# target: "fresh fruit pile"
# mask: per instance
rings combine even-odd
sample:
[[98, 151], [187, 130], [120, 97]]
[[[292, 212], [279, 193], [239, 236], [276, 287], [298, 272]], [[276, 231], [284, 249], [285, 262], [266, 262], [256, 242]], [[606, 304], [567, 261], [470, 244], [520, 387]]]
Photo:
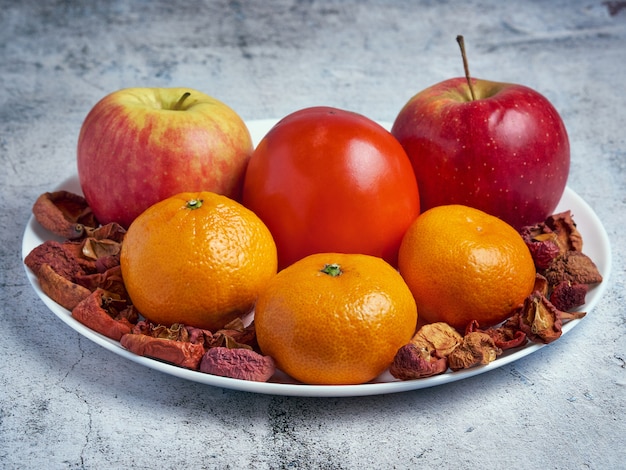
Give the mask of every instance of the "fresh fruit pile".
[[330, 107], [306, 108], [284, 117], [253, 148], [245, 122], [228, 106], [194, 89], [125, 89], [111, 94], [97, 103], [85, 119], [78, 142], [78, 173], [84, 196], [61, 191], [42, 194], [32, 207], [37, 222], [64, 241], [49, 240], [32, 250], [24, 261], [38, 278], [42, 291], [71, 312], [74, 318], [133, 352], [205, 373], [258, 381], [273, 380], [277, 368], [304, 384], [356, 384], [372, 381], [387, 369], [398, 380], [409, 380], [488, 363], [507, 349], [523, 346], [528, 341], [552, 342], [560, 336], [563, 322], [585, 314], [571, 311], [584, 304], [588, 287], [603, 281], [593, 261], [582, 253], [582, 240], [570, 213], [552, 214], [563, 193], [569, 169], [569, 146], [566, 130], [555, 109], [543, 96], [523, 86], [472, 80], [466, 67], [466, 78], [445, 81], [415, 95], [400, 112], [390, 132], [365, 116]]

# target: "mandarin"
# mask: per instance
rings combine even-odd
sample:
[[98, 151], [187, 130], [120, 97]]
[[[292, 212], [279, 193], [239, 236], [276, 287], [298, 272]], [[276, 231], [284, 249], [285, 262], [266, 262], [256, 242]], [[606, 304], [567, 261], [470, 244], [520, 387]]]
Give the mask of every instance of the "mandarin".
[[442, 205], [428, 210], [417, 217], [404, 236], [399, 253], [399, 271], [413, 293], [421, 319], [428, 323], [442, 321], [461, 331], [473, 320], [477, 320], [481, 327], [493, 326], [508, 318], [533, 290], [536, 272], [532, 257], [520, 234], [506, 222], [477, 209], [461, 205]]
[[411, 293], [398, 271], [382, 259], [370, 255], [354, 254], [321, 253], [307, 256], [279, 272], [269, 283], [266, 290], [260, 295], [255, 308], [255, 325], [258, 343], [263, 353], [272, 357], [278, 368], [300, 382], [311, 384], [358, 384], [367, 382], [377, 377], [389, 366], [399, 348], [409, 342], [416, 330], [417, 310]]
[[141, 314], [154, 323], [169, 325], [177, 323], [215, 331], [234, 319], [251, 311], [259, 294], [277, 271], [277, 251], [272, 237], [266, 226], [255, 214], [232, 199], [210, 192], [195, 192], [175, 195], [153, 205], [136, 218], [130, 226], [123, 241], [120, 261], [124, 282], [132, 302]]

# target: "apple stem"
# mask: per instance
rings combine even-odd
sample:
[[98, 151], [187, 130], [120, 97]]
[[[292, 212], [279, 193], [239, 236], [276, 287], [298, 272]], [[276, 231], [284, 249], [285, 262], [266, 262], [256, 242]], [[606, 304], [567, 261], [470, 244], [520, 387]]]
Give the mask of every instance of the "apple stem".
[[185, 92], [175, 104], [174, 103], [173, 110], [180, 110], [184, 101], [192, 94], [189, 92]]
[[464, 38], [462, 35], [458, 35], [456, 38], [457, 41], [461, 50], [465, 74], [468, 84], [472, 101], [476, 99], [473, 86], [470, 75], [467, 57], [465, 47]]

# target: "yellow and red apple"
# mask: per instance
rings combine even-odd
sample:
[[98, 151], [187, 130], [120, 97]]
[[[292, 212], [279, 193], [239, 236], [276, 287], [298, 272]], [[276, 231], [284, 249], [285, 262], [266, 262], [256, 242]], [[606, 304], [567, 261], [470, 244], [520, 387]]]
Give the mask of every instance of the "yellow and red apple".
[[570, 146], [565, 126], [555, 107], [540, 93], [525, 86], [477, 79], [472, 79], [473, 97], [466, 76], [443, 81], [422, 91], [410, 99], [396, 117], [391, 132], [398, 139], [411, 160], [418, 184], [422, 211], [435, 206], [455, 203], [475, 207], [500, 218], [517, 228], [544, 220], [556, 207], [565, 189], [570, 167]]
[[185, 88], [127, 88], [111, 93], [99, 101], [90, 111], [82, 124], [77, 146], [77, 166], [80, 185], [87, 201], [100, 223], [117, 222], [126, 227], [141, 213], [156, 202], [178, 193], [188, 191], [211, 191], [236, 199], [240, 198], [246, 167], [254, 148], [248, 129], [238, 114], [225, 104], [197, 90]]

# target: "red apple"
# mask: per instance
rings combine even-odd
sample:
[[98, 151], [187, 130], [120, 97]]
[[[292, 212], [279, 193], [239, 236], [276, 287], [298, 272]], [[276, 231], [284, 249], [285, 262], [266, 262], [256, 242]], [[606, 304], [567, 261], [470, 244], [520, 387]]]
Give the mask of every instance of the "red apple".
[[429, 87], [411, 98], [397, 116], [391, 131], [405, 149], [412, 163], [418, 184], [422, 211], [440, 205], [456, 203], [475, 207], [500, 218], [517, 228], [544, 220], [556, 207], [564, 191], [569, 173], [570, 151], [568, 136], [563, 121], [551, 103], [540, 93], [522, 85], [471, 79], [475, 97], [472, 96], [467, 77], [449, 79]]
[[78, 140], [77, 157], [78, 176], [85, 197], [99, 223], [117, 222], [126, 227], [141, 213], [156, 202], [178, 193], [188, 191], [211, 191], [236, 199], [240, 198], [246, 167], [253, 150], [250, 134], [243, 120], [227, 105], [199, 91], [185, 88], [128, 88], [111, 93], [98, 102], [88, 114], [82, 126]]

